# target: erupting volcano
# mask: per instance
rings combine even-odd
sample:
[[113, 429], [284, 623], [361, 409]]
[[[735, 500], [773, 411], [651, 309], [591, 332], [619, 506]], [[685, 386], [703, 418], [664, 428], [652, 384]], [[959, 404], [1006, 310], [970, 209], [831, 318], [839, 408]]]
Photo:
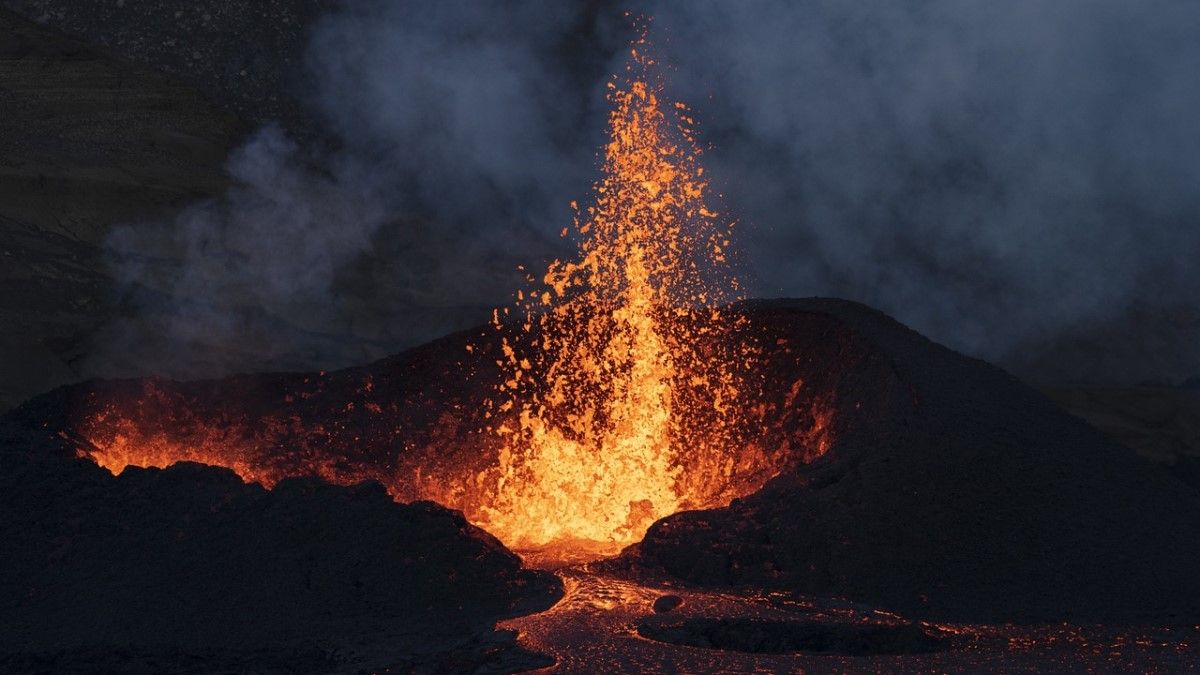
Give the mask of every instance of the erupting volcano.
[[[787, 383], [786, 401], [773, 402], [763, 389], [760, 337], [752, 334], [745, 314], [730, 308], [743, 297], [730, 263], [732, 225], [713, 209], [689, 110], [682, 102], [667, 103], [659, 68], [643, 35], [632, 44], [625, 73], [608, 82], [608, 140], [590, 204], [576, 210], [574, 226], [561, 232], [578, 240], [578, 257], [551, 263], [544, 275], [517, 292], [515, 305], [494, 311], [491, 326], [465, 344], [458, 365], [464, 390], [449, 401], [423, 395], [421, 421], [414, 421], [409, 401], [389, 400], [379, 374], [366, 376], [356, 391], [363, 397], [342, 410], [297, 413], [295, 404], [321, 396], [323, 374], [282, 395], [288, 410], [255, 414], [224, 396], [210, 402], [178, 397], [171, 384], [148, 384], [136, 402], [98, 399], [90, 403], [78, 431], [87, 442], [80, 452], [117, 474], [127, 466], [165, 466], [184, 459], [231, 468], [245, 480], [271, 485], [286, 476], [314, 474], [343, 485], [370, 478], [384, 483], [398, 500], [431, 499], [458, 509], [512, 547], [576, 559], [611, 554], [641, 538], [650, 523], [683, 509], [715, 507], [755, 490], [784, 467], [819, 456], [828, 445], [829, 410], [816, 399], [804, 401], [802, 380]], [[772, 410], [808, 403], [802, 425], [766, 421]], [[348, 414], [370, 418], [348, 430], [335, 419]]]
[[595, 204], [576, 212], [575, 230], [580, 239], [580, 259], [551, 264], [541, 283], [517, 294], [525, 340], [515, 345], [503, 340], [505, 379], [499, 390], [498, 411], [516, 413], [495, 427], [503, 440], [495, 501], [483, 509], [485, 525], [513, 546], [543, 546], [557, 540], [584, 540], [607, 548], [637, 541], [650, 523], [681, 508], [712, 505], [735, 469], [728, 455], [738, 421], [743, 375], [752, 366], [753, 348], [729, 349], [728, 333], [739, 329], [741, 321], [722, 312], [722, 306], [738, 296], [738, 282], [728, 269], [729, 228], [706, 203], [707, 187], [685, 104], [674, 103], [674, 125], [664, 110], [663, 87], [653, 76], [654, 60], [645, 54], [645, 38], [634, 44], [626, 80], [610, 82], [609, 141], [605, 149], [604, 176], [594, 187]]
[[[0, 672], [795, 672], [1192, 671], [1200, 661], [1200, 491], [1174, 443], [1194, 440], [1194, 389], [1119, 393], [1085, 390], [1115, 410], [1138, 400], [1136, 414], [1085, 422], [1004, 369], [938, 344], [879, 311], [847, 299], [749, 299], [735, 263], [735, 226], [704, 160], [729, 184], [729, 204], [756, 223], [754, 277], [772, 289], [850, 291], [974, 349], [990, 341], [1032, 352], [1005, 364], [1028, 369], [1076, 349], [1074, 320], [1100, 320], [1103, 367], [1131, 349], [1096, 308], [1112, 300], [1187, 286], [1175, 238], [1166, 257], [1103, 253], [1126, 218], [1152, 239], [1191, 221], [1192, 202], [1171, 191], [1188, 163], [1156, 160], [1151, 128], [1191, 132], [1170, 109], [1194, 77], [1146, 70], [1144, 96], [1129, 97], [1129, 68], [1113, 79], [1113, 102], [1065, 56], [1113, 77], [1111, 63], [1191, 62], [1151, 25], [1112, 41], [1113, 15], [1045, 14], [1046, 55], [1027, 37], [1028, 7], [969, 16], [929, 8], [753, 7], [735, 3], [657, 3], [659, 20], [620, 19], [609, 3], [272, 2], [268, 12], [204, 0], [172, 13], [158, 3], [10, 2], [106, 46], [100, 51], [0, 10], [0, 126], [17, 138], [0, 173], [0, 281], [0, 345]], [[246, 137], [244, 121], [207, 119], [198, 102], [240, 92], [284, 102], [259, 76], [278, 36], [310, 43], [299, 78], [330, 106]], [[526, 239], [553, 203], [574, 197], [554, 255]], [[703, 114], [726, 140], [706, 155], [690, 108], [669, 93], [714, 90]], [[1179, 460], [1166, 468], [1113, 440], [1134, 419], [1154, 457]], [[591, 149], [592, 119], [602, 136], [589, 194], [571, 188]], [[1094, 295], [1095, 268], [1125, 279]], [[176, 77], [216, 78], [200, 95]], [[144, 373], [223, 374], [184, 382]], [[1184, 354], [1127, 370], [1159, 372]], [[975, 88], [973, 79], [998, 81], [1004, 96]], [[1046, 103], [1047, 82], [1075, 84]]]

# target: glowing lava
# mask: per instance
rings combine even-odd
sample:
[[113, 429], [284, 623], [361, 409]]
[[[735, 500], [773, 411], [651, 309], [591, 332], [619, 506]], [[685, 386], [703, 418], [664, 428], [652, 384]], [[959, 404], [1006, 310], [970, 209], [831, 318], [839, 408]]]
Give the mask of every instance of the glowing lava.
[[518, 295], [522, 328], [535, 348], [523, 350], [504, 341], [504, 364], [509, 376], [500, 387], [498, 412], [516, 411], [516, 417], [496, 426], [505, 443], [497, 470], [496, 498], [483, 512], [483, 525], [517, 547], [542, 546], [560, 540], [584, 540], [611, 550], [639, 539], [651, 522], [689, 506], [707, 506], [714, 500], [712, 472], [728, 477], [727, 455], [740, 381], [734, 369], [744, 367], [748, 354], [722, 353], [714, 336], [739, 329], [739, 322], [723, 315], [719, 307], [738, 296], [738, 284], [728, 268], [729, 229], [705, 203], [706, 183], [685, 105], [675, 102], [670, 118], [663, 108], [662, 84], [649, 76], [655, 62], [643, 53], [645, 37], [635, 43], [626, 79], [609, 83], [609, 140], [604, 152], [603, 178], [594, 185], [594, 204], [582, 211], [573, 203], [580, 255], [576, 261], [552, 263], [540, 284]]
[[427, 498], [456, 509], [509, 545], [549, 561], [594, 558], [638, 540], [653, 521], [681, 510], [716, 507], [753, 492], [782, 470], [817, 458], [828, 449], [841, 372], [859, 363], [850, 338], [784, 311], [730, 306], [742, 296], [728, 261], [731, 228], [705, 203], [708, 189], [686, 106], [665, 101], [643, 38], [635, 42], [626, 74], [610, 83], [609, 137], [591, 205], [576, 210], [577, 258], [551, 264], [544, 276], [517, 293], [517, 305], [495, 313], [493, 325], [472, 337], [453, 335], [367, 366], [317, 374], [260, 374], [189, 383], [147, 379], [88, 383], [62, 394], [76, 419], [61, 435], [78, 442], [78, 453], [117, 474], [128, 466], [165, 467], [183, 459], [231, 468], [244, 479], [269, 487], [291, 476], [318, 476], [337, 485], [379, 480], [399, 502]]

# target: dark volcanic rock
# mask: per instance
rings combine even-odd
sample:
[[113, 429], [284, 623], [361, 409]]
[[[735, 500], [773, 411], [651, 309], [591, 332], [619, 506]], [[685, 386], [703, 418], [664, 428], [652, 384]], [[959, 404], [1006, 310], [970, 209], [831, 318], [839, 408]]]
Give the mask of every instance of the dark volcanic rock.
[[677, 595], [669, 594], [658, 597], [654, 602], [652, 606], [653, 610], [657, 613], [665, 613], [673, 611], [683, 603], [682, 598]]
[[375, 482], [340, 488], [309, 478], [284, 480], [271, 491], [244, 483], [229, 470], [187, 463], [164, 469], [129, 469], [116, 478], [90, 462], [76, 458], [71, 447], [9, 424], [0, 428], [0, 612], [3, 629], [0, 670], [56, 670], [76, 664], [109, 665], [116, 671], [155, 662], [176, 670], [180, 654], [193, 654], [205, 668], [236, 661], [240, 653], [257, 665], [275, 663], [280, 670], [325, 670], [348, 655], [348, 646], [384, 642], [388, 649], [375, 657], [409, 662], [422, 653], [436, 653], [489, 629], [495, 618], [549, 604], [557, 595], [560, 583], [551, 574], [523, 570], [518, 559], [489, 535], [467, 523], [460, 514], [431, 503], [396, 504]]
[[933, 652], [941, 646], [941, 640], [927, 634], [916, 624], [899, 625], [857, 624], [828, 624], [800, 621], [784, 621], [743, 618], [734, 619], [692, 618], [679, 621], [664, 621], [648, 618], [638, 623], [638, 635], [662, 642], [707, 648], [758, 653], [783, 653], [806, 652], [849, 655], [853, 656]]
[[[753, 319], [802, 336], [835, 322], [889, 366], [886, 373], [864, 377], [853, 369], [840, 378], [834, 426], [836, 442], [823, 458], [778, 477], [756, 494], [722, 509], [677, 514], [656, 523], [631, 557], [702, 585], [751, 585], [874, 602], [928, 617], [968, 620], [1042, 621], [1159, 617], [1175, 613], [1200, 615], [1200, 577], [1195, 572], [1200, 553], [1200, 493], [1114, 442], [1000, 370], [933, 343], [878, 312], [853, 303], [825, 300], [757, 302], [750, 312]], [[807, 371], [774, 373], [773, 377], [806, 379], [829, 365], [813, 362]]]

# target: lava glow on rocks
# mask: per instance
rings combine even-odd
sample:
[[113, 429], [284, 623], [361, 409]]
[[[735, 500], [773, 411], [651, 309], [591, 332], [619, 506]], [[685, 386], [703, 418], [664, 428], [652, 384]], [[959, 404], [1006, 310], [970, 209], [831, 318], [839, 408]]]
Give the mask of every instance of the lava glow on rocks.
[[[809, 409], [796, 398], [803, 382], [779, 382], [779, 395], [764, 397], [764, 351], [744, 313], [724, 309], [742, 297], [728, 260], [731, 226], [706, 204], [707, 186], [686, 105], [666, 102], [644, 35], [633, 43], [627, 72], [609, 82], [609, 137], [590, 205], [577, 209], [573, 231], [579, 247], [575, 260], [553, 262], [544, 276], [517, 292], [515, 305], [495, 312], [491, 327], [459, 344], [454, 335], [421, 348], [425, 354], [317, 376], [240, 376], [221, 381], [180, 383], [146, 380], [134, 386], [118, 383], [87, 397], [74, 430], [82, 455], [117, 474], [129, 465], [162, 467], [185, 460], [223, 466], [267, 487], [289, 476], [314, 475], [339, 484], [378, 479], [397, 500], [430, 499], [456, 509], [515, 549], [548, 551], [549, 558], [576, 559], [610, 554], [640, 539], [653, 521], [680, 510], [719, 506], [753, 491], [793, 461], [809, 461], [829, 447], [827, 409]], [[781, 339], [767, 351], [789, 352]]]
[[635, 43], [626, 79], [608, 83], [612, 106], [602, 179], [594, 185], [594, 204], [576, 212], [575, 229], [580, 241], [578, 260], [551, 264], [541, 283], [518, 295], [518, 313], [537, 348], [524, 355], [505, 341], [503, 364], [510, 376], [499, 388], [498, 409], [518, 416], [495, 427], [505, 442], [499, 461], [496, 499], [484, 512], [485, 527], [518, 546], [543, 546], [559, 540], [581, 539], [613, 547], [637, 541], [653, 521], [688, 506], [710, 505], [713, 475], [731, 470], [721, 462], [740, 392], [739, 375], [751, 353], [715, 353], [701, 348], [700, 338], [739, 329], [738, 322], [723, 315], [719, 307], [737, 296], [738, 284], [728, 270], [729, 229], [705, 203], [706, 183], [685, 105], [675, 102], [673, 120], [663, 110], [662, 85], [649, 76], [655, 61], [641, 52], [645, 38]]

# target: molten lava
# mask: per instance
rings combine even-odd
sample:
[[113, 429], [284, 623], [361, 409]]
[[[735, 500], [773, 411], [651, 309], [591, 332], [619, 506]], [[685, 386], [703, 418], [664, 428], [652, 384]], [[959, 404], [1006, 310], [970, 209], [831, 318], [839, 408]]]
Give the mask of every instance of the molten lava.
[[738, 322], [723, 315], [719, 307], [735, 298], [739, 288], [728, 268], [729, 229], [705, 203], [706, 185], [685, 105], [674, 103], [674, 124], [663, 109], [662, 87], [649, 76], [654, 61], [640, 52], [644, 38], [635, 45], [626, 81], [610, 83], [609, 141], [605, 149], [602, 179], [594, 185], [594, 204], [581, 212], [576, 204], [575, 230], [581, 240], [579, 260], [552, 263], [541, 284], [518, 295], [523, 326], [536, 348], [525, 354], [505, 342], [504, 357], [509, 377], [500, 385], [499, 411], [517, 410], [516, 419], [496, 427], [503, 439], [495, 502], [484, 510], [483, 525], [517, 546], [542, 546], [561, 539], [581, 539], [612, 548], [637, 540], [652, 522], [685, 506], [707, 506], [713, 502], [711, 471], [728, 474], [727, 458], [741, 378], [748, 354], [715, 353], [713, 336], [738, 330]]
[[164, 467], [184, 459], [230, 468], [244, 479], [270, 486], [292, 476], [318, 476], [339, 485], [377, 479], [401, 502], [427, 498], [457, 509], [514, 548], [548, 550], [547, 559], [601, 556], [639, 539], [653, 521], [680, 510], [719, 506], [756, 490], [778, 472], [821, 455], [829, 446], [838, 375], [858, 358], [830, 332], [800, 333], [786, 314], [751, 321], [754, 310], [733, 304], [741, 295], [728, 261], [731, 229], [706, 202], [708, 189], [686, 106], [666, 103], [643, 37], [634, 44], [627, 73], [609, 84], [609, 139], [591, 205], [576, 211], [577, 259], [556, 262], [517, 294], [517, 305], [495, 312], [493, 324], [474, 336], [453, 335], [371, 365], [316, 375], [245, 375], [221, 380], [177, 383], [151, 379], [90, 383], [68, 393], [78, 421], [59, 433], [78, 441], [79, 453], [117, 474], [127, 466]]

